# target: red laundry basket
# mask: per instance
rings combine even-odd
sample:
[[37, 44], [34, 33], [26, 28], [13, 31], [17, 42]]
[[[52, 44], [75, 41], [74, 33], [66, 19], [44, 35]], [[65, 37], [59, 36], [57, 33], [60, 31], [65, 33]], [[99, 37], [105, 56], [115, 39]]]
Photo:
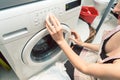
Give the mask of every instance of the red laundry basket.
[[82, 6], [80, 14], [80, 17], [85, 21], [90, 24], [93, 22], [97, 15], [98, 16], [99, 15], [97, 9], [96, 11], [95, 7], [87, 6]]

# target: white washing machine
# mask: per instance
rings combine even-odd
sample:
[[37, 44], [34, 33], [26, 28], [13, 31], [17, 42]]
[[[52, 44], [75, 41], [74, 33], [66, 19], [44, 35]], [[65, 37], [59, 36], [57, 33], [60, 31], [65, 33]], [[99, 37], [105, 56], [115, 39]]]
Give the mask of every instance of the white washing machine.
[[49, 13], [53, 13], [60, 21], [62, 26], [63, 26], [65, 39], [70, 43], [69, 39], [68, 38], [70, 35], [70, 29], [75, 27], [76, 25], [78, 20], [80, 9], [81, 0], [34, 0], [12, 0], [8, 1], [4, 0], [1, 0], [0, 3], [0, 50], [9, 63], [12, 68], [20, 80], [27, 80], [36, 74], [40, 73], [40, 72], [44, 71], [56, 62], [64, 62], [67, 58], [59, 47], [50, 36], [44, 25], [44, 22], [46, 17]]

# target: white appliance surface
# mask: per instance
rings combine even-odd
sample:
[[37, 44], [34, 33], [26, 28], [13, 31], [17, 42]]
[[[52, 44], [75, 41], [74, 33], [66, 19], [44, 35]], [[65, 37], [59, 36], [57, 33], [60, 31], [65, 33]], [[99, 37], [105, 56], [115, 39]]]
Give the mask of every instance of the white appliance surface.
[[[49, 41], [49, 38], [44, 37], [48, 35], [47, 29], [46, 31], [44, 24], [45, 19], [48, 14], [53, 13], [60, 21], [63, 26], [65, 33], [65, 37], [69, 44], [68, 36], [69, 38], [70, 34], [70, 29], [74, 28], [77, 24], [78, 19], [80, 10], [81, 9], [80, 4], [77, 3], [81, 0], [41, 0], [36, 2], [19, 6], [9, 8], [1, 10], [0, 11], [0, 27], [1, 25], [0, 34], [0, 50], [5, 58], [6, 58], [12, 68], [20, 80], [27, 80], [33, 76], [44, 71], [51, 66], [56, 62], [60, 62], [62, 63], [67, 60], [66, 56], [63, 53], [59, 48], [54, 45], [56, 47], [52, 47], [52, 49], [49, 48], [51, 44], [46, 42], [47, 41]], [[36, 45], [39, 45], [39, 40], [41, 41], [40, 44], [45, 43], [44, 46], [39, 46], [41, 50], [46, 51], [46, 53], [41, 53], [42, 57], [39, 58], [40, 54], [37, 53], [37, 55], [31, 51], [33, 51], [33, 49], [37, 49]], [[49, 52], [47, 52], [47, 49], [49, 49]]]

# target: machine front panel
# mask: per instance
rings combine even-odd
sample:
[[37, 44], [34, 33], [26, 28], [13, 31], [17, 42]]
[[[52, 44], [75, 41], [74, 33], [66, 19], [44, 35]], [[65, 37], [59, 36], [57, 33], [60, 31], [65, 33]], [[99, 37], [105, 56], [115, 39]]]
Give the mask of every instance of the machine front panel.
[[0, 10], [9, 8], [22, 5], [35, 2], [40, 1], [44, 1], [42, 0], [0, 0]]

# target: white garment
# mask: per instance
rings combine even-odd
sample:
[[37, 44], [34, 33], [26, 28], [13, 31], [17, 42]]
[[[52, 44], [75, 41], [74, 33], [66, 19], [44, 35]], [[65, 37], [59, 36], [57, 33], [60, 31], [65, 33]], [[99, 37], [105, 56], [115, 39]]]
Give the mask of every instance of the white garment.
[[[96, 62], [98, 58], [98, 54], [97, 53], [84, 48], [81, 52], [79, 56], [80, 56], [80, 58], [84, 60], [88, 63], [96, 63]], [[95, 80], [93, 76], [87, 75], [81, 72], [75, 68], [74, 73], [74, 80]]]
[[56, 63], [56, 64], [52, 66], [48, 69], [43, 72], [39, 73], [41, 74], [36, 75], [29, 79], [30, 80], [71, 80], [67, 73], [66, 72], [66, 68], [65, 68], [63, 63]]

